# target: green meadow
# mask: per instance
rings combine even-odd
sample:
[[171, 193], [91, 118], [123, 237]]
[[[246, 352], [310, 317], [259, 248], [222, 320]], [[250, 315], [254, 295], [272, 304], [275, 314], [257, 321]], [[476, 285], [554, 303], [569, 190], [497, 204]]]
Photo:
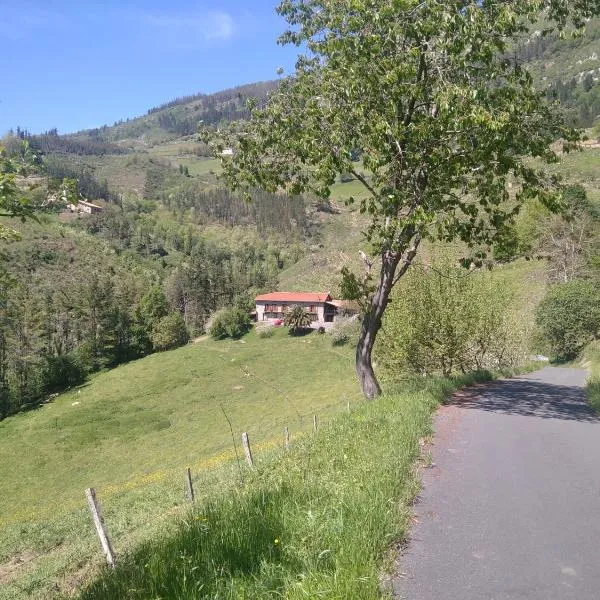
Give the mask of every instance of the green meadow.
[[[0, 538], [0, 598], [44, 597], [50, 589], [70, 589], [72, 572], [94, 570], [102, 558], [85, 505], [84, 488], [95, 487], [103, 504], [116, 547], [122, 550], [148, 535], [168, 512], [184, 504], [183, 469], [189, 466], [197, 479], [221, 481], [221, 470], [228, 474], [239, 453], [241, 432], [248, 431], [257, 460], [282, 446], [284, 426], [289, 426], [292, 438], [311, 429], [313, 414], [317, 414], [321, 423], [347, 409], [347, 402], [356, 403], [360, 397], [349, 349], [332, 348], [329, 337], [316, 334], [292, 338], [282, 328], [270, 339], [260, 339], [251, 333], [240, 341], [215, 342], [207, 338], [180, 349], [151, 356], [94, 376], [87, 384], [59, 396], [37, 410], [17, 415], [0, 423]], [[201, 485], [200, 496], [204, 495], [213, 483]]]

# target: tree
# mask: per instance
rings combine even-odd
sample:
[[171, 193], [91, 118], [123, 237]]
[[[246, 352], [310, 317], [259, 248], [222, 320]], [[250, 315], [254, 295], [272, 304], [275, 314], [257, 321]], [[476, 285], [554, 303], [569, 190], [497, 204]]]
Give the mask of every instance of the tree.
[[551, 287], [537, 309], [536, 321], [544, 336], [548, 341], [552, 350], [558, 358], [567, 360], [575, 358], [588, 343], [600, 336], [600, 292], [595, 284], [587, 281], [573, 281], [568, 283], [555, 285]]
[[312, 319], [310, 315], [304, 307], [300, 305], [293, 305], [285, 315], [284, 320], [284, 324], [289, 328], [289, 332], [293, 335], [309, 327], [312, 323]]
[[162, 351], [179, 347], [185, 344], [189, 341], [189, 334], [185, 325], [183, 318], [179, 312], [174, 312], [158, 320], [152, 328], [152, 344], [155, 350]]
[[208, 329], [211, 336], [215, 339], [219, 340], [227, 338], [239, 339], [249, 331], [251, 326], [251, 321], [249, 315], [245, 310], [235, 307], [229, 307], [221, 310], [214, 314]]
[[[337, 177], [347, 172], [360, 182], [368, 194], [359, 207], [371, 218], [365, 233], [371, 252], [378, 257], [377, 274], [358, 275], [345, 271], [342, 286], [348, 298], [361, 301], [365, 312], [356, 353], [356, 368], [365, 398], [375, 398], [381, 391], [372, 366], [372, 351], [393, 286], [406, 274], [423, 240], [440, 241], [460, 240], [472, 248], [477, 262], [501, 238], [527, 199], [536, 197], [553, 212], [561, 206], [560, 180], [533, 166], [525, 158], [532, 156], [549, 163], [558, 159], [550, 144], [561, 138], [563, 151], [570, 151], [579, 139], [579, 134], [565, 127], [558, 107], [546, 103], [519, 61], [509, 59], [511, 44], [527, 32], [528, 23], [548, 15], [565, 25], [571, 6], [577, 8], [576, 21], [598, 9], [598, 0], [536, 2], [532, 0], [501, 2], [458, 0], [450, 2], [423, 2], [419, 0], [283, 0], [277, 10], [291, 26], [279, 41], [305, 47], [309, 53], [298, 60], [295, 75], [283, 80], [264, 107], [253, 104], [250, 121], [205, 136], [224, 165], [224, 178], [230, 187], [247, 191], [259, 187], [271, 192], [284, 190], [292, 194], [311, 192], [326, 199]], [[357, 147], [361, 152], [362, 165], [353, 161]], [[224, 148], [235, 148], [232, 156], [222, 156]], [[509, 194], [509, 182], [517, 193]]]

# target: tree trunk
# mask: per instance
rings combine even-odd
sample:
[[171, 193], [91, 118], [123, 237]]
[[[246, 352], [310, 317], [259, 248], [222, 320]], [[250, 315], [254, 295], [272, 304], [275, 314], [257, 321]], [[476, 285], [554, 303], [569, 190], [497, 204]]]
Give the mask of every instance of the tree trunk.
[[370, 305], [363, 319], [361, 331], [356, 351], [356, 370], [365, 399], [372, 400], [381, 394], [381, 389], [374, 372], [372, 364], [372, 352], [377, 334], [381, 328], [382, 318], [388, 303], [390, 294], [394, 281], [394, 276], [400, 257], [400, 253], [386, 252], [383, 256], [379, 284], [371, 300]]

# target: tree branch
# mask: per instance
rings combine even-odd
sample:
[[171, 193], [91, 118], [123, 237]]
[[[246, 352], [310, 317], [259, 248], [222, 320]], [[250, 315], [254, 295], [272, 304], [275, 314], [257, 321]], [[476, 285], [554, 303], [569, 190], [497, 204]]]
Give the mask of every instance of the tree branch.
[[397, 283], [406, 272], [411, 265], [417, 253], [420, 244], [422, 240], [421, 234], [417, 233], [414, 240], [412, 247], [408, 251], [406, 257], [403, 262], [395, 276], [393, 282], [393, 287]]
[[350, 169], [349, 173], [356, 177], [363, 185], [374, 197], [378, 197], [378, 193], [377, 192], [368, 182], [364, 176], [354, 169]]

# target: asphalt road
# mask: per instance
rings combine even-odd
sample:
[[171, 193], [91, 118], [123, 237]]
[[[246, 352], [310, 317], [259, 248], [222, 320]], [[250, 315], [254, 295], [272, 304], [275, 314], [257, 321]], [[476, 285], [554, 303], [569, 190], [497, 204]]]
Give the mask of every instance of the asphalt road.
[[546, 368], [530, 375], [494, 383], [459, 397], [452, 405], [442, 408], [436, 417], [434, 443], [431, 447], [433, 466], [424, 471], [424, 487], [415, 506], [415, 523], [410, 541], [398, 565], [398, 574], [393, 583], [396, 598], [411, 600], [596, 600], [600, 599], [600, 422], [586, 405], [583, 392], [586, 371], [573, 369]]

